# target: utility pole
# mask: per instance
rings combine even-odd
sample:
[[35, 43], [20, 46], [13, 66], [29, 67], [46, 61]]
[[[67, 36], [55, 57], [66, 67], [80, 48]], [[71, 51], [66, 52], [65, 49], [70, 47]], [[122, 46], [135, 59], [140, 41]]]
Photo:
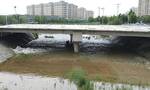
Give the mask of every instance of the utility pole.
[[101, 8], [103, 13], [102, 16], [104, 16], [104, 14], [105, 8], [103, 8], [105, 7]]
[[101, 8], [103, 13], [102, 15], [102, 19], [101, 17], [102, 20], [102, 24], [103, 24], [103, 20], [104, 12], [105, 8], [103, 8], [105, 7]]
[[117, 8], [117, 15], [119, 15], [120, 4], [118, 4], [120, 3], [116, 4]]
[[7, 25], [8, 23], [8, 19], [7, 14], [5, 18], [6, 22], [5, 24]]
[[18, 7], [14, 6], [15, 16], [16, 14], [17, 23], [19, 23], [19, 15], [17, 15], [17, 11], [16, 8]]
[[98, 7], [98, 16], [100, 16], [100, 9], [102, 8]]
[[14, 5], [14, 9], [16, 16], [17, 14], [16, 5], [15, 7]]

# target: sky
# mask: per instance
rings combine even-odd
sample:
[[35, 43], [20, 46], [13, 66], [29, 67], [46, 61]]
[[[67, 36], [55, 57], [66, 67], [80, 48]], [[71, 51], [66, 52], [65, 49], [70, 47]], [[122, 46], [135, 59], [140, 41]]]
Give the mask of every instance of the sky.
[[[116, 15], [117, 13], [117, 5], [115, 4], [120, 4], [119, 11], [119, 13], [125, 13], [130, 10], [130, 8], [134, 7], [138, 7], [138, 0], [62, 0], [64, 1], [75, 4], [76, 5], [79, 7], [84, 7], [88, 10], [93, 10], [94, 12], [94, 16], [98, 16], [99, 15], [98, 12], [98, 7], [103, 8], [105, 8], [104, 13], [104, 15], [110, 16], [111, 15]], [[15, 14], [15, 11], [14, 6], [16, 6], [16, 10], [17, 14], [26, 14], [27, 12], [26, 7], [28, 6], [26, 5], [36, 4], [52, 2], [56, 2], [61, 0], [0, 0], [0, 14], [2, 15]], [[101, 9], [101, 15], [103, 14]]]

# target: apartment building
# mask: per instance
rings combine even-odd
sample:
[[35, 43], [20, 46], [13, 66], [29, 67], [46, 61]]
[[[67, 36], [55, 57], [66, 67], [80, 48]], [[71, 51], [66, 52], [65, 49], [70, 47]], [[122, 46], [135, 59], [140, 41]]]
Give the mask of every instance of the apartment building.
[[86, 9], [82, 7], [80, 8], [78, 8], [77, 11], [77, 18], [80, 19], [87, 19], [87, 14], [86, 16], [87, 12]]
[[43, 4], [33, 5], [27, 6], [27, 15], [31, 15], [46, 16], [57, 16], [62, 18], [71, 19], [88, 19], [88, 17], [93, 17], [94, 13], [93, 11], [89, 11], [84, 8], [78, 8], [78, 6], [73, 4], [72, 4], [62, 1], [58, 2], [52, 2]]
[[43, 7], [43, 15], [48, 16], [54, 16], [54, 7], [53, 3], [46, 3], [48, 4], [44, 4]]
[[54, 16], [58, 16], [64, 18], [68, 18], [68, 10], [69, 6], [68, 8], [68, 3], [63, 1], [58, 2], [54, 3]]
[[69, 4], [68, 13], [68, 18], [73, 19], [77, 19], [77, 12], [78, 6], [77, 6], [73, 4]]
[[150, 0], [139, 0], [138, 12], [138, 16], [150, 15]]

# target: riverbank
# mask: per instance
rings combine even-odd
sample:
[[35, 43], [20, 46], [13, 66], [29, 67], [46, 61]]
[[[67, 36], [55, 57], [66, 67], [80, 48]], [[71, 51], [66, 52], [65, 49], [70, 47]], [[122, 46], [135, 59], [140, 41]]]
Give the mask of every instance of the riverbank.
[[101, 81], [111, 82], [116, 83], [126, 83], [131, 84], [146, 85], [150, 85], [150, 64], [143, 58], [134, 54], [128, 54], [124, 53], [124, 54], [113, 53], [109, 53], [105, 54], [99, 53], [92, 55], [83, 53], [79, 55], [80, 54], [74, 54], [73, 52], [65, 51], [67, 52], [63, 52], [59, 51], [61, 52], [52, 52], [40, 54], [19, 54], [0, 64], [0, 71], [14, 72], [17, 73], [33, 73], [41, 75], [51, 76], [55, 76], [67, 78], [66, 75], [70, 71], [75, 68], [81, 68], [88, 73], [88, 78], [92, 80]]

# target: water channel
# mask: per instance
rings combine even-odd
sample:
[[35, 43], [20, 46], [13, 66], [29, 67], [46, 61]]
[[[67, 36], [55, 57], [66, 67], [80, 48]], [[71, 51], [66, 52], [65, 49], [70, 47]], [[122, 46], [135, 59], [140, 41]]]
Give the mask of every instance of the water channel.
[[[5, 72], [0, 72], [0, 90], [77, 90], [77, 86], [72, 82], [66, 79], [63, 79], [58, 77], [54, 77], [38, 76], [31, 74], [26, 75], [20, 74], [16, 74]], [[58, 51], [65, 51], [65, 41], [69, 40], [70, 39], [69, 35], [64, 35], [60, 34], [54, 35], [44, 34], [40, 34], [38, 39], [33, 41], [29, 43], [29, 47], [25, 48], [18, 47], [15, 49], [9, 49], [5, 47], [2, 45], [0, 45], [0, 58], [1, 62], [5, 61], [7, 58], [11, 57], [14, 53], [17, 54], [22, 53], [26, 54], [33, 53], [38, 53]], [[94, 54], [96, 50], [96, 52], [103, 51], [107, 51], [105, 47], [105, 45], [110, 44], [111, 42], [111, 40], [107, 38], [104, 39], [99, 36], [93, 36], [85, 35], [84, 37], [83, 35], [83, 40], [80, 46], [81, 46], [81, 53], [90, 53]], [[150, 90], [150, 87], [146, 86], [141, 86], [122, 84], [113, 84], [105, 82], [94, 82], [94, 90]]]

